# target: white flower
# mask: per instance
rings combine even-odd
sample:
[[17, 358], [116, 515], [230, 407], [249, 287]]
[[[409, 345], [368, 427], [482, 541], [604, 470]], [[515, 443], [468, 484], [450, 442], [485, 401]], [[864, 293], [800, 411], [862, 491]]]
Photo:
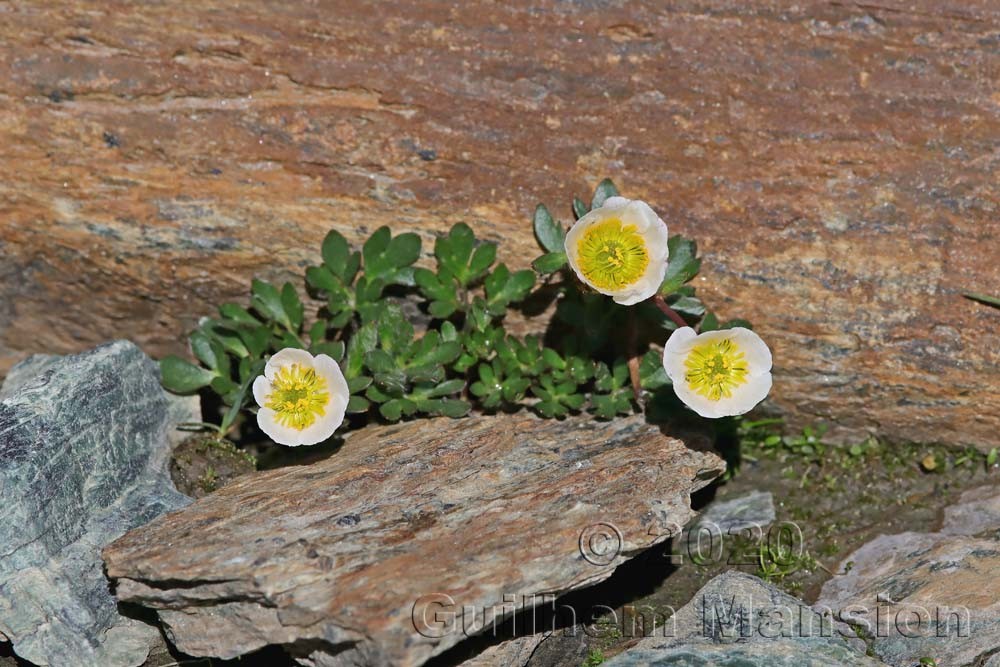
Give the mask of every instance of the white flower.
[[610, 196], [601, 207], [591, 211], [579, 219], [568, 232], [565, 241], [565, 248], [570, 266], [582, 281], [600, 293], [611, 296], [615, 302], [625, 305], [637, 304], [655, 294], [663, 281], [667, 266], [668, 252], [668, 237], [667, 226], [645, 202]]
[[257, 417], [258, 424], [262, 431], [277, 443], [290, 446], [313, 445], [328, 439], [343, 422], [350, 393], [344, 376], [336, 361], [324, 354], [314, 356], [301, 349], [285, 348], [273, 355], [266, 364], [263, 374], [253, 382], [253, 396], [260, 407]]
[[772, 385], [772, 358], [770, 350], [760, 337], [751, 330], [739, 327], [696, 334], [691, 327], [683, 327], [674, 331], [664, 347], [663, 365], [678, 397], [701, 416], [711, 418], [739, 415], [749, 411], [766, 397]]

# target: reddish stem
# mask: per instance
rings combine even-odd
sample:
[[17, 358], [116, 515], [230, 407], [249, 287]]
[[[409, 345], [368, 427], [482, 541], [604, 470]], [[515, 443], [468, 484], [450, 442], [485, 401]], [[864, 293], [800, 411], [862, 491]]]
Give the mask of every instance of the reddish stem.
[[680, 315], [669, 306], [661, 295], [657, 294], [650, 298], [653, 303], [679, 327], [686, 327], [690, 326]]

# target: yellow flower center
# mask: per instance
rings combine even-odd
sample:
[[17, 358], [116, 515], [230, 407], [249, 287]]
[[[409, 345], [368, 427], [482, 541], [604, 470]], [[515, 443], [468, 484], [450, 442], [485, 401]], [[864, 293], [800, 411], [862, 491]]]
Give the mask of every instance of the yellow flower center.
[[711, 400], [718, 400], [731, 397], [733, 389], [747, 382], [748, 368], [743, 352], [729, 339], [709, 341], [695, 347], [690, 352], [685, 362], [686, 371], [685, 378], [692, 390]]
[[586, 279], [599, 288], [607, 290], [615, 290], [631, 285], [640, 279], [649, 264], [649, 256], [645, 240], [634, 225], [624, 225], [620, 219], [610, 218], [592, 225], [583, 232], [577, 246], [579, 269]]
[[325, 415], [325, 408], [331, 402], [325, 378], [319, 376], [313, 368], [305, 368], [296, 363], [281, 368], [275, 373], [272, 383], [272, 391], [266, 398], [265, 407], [272, 409], [276, 412], [275, 420], [281, 425], [301, 431], [314, 424], [317, 418]]

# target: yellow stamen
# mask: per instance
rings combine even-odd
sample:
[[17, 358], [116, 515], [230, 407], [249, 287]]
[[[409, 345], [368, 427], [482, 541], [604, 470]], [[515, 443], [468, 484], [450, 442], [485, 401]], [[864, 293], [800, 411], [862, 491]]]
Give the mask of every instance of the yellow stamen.
[[747, 382], [748, 369], [744, 354], [730, 339], [708, 341], [693, 348], [685, 361], [686, 372], [685, 378], [692, 390], [711, 400], [718, 400], [731, 397], [733, 389]]
[[593, 285], [606, 290], [614, 290], [629, 286], [641, 278], [649, 263], [649, 255], [645, 240], [634, 225], [625, 225], [618, 218], [609, 218], [592, 225], [583, 232], [577, 244], [578, 258], [578, 265], [581, 272]]
[[275, 420], [281, 425], [301, 431], [315, 423], [316, 419], [325, 415], [325, 408], [331, 402], [325, 378], [319, 376], [313, 368], [306, 368], [296, 363], [281, 368], [275, 373], [272, 383], [272, 392], [266, 398], [265, 407], [272, 409], [276, 412]]

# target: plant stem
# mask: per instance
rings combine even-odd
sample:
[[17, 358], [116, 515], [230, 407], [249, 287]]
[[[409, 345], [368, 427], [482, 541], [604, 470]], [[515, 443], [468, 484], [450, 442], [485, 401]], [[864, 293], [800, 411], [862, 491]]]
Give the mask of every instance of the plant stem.
[[680, 327], [685, 327], [690, 326], [680, 315], [669, 306], [661, 295], [657, 294], [650, 298], [654, 304], [667, 316]]

